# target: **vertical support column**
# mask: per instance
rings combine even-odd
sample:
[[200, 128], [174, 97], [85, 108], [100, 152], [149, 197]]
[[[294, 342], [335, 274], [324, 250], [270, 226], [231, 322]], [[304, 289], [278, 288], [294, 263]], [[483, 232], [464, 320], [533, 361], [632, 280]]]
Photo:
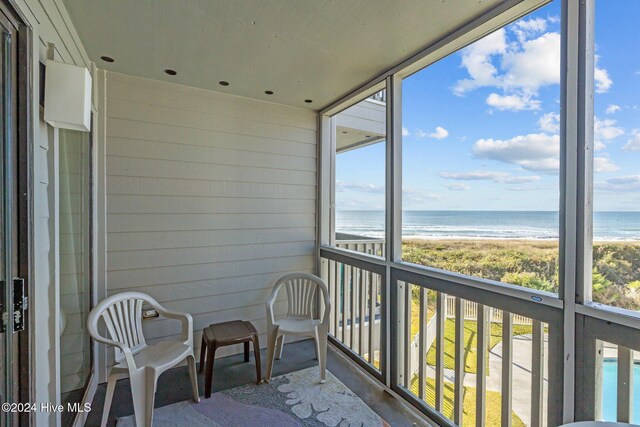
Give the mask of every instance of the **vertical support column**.
[[[576, 305], [591, 299], [592, 240], [593, 152], [593, 81], [594, 47], [593, 32], [594, 0], [573, 1], [563, 0], [562, 4], [561, 91], [561, 173], [560, 177], [561, 191], [560, 218], [560, 296], [564, 301], [563, 336], [563, 364], [562, 419], [563, 423], [573, 422], [575, 415], [575, 377], [585, 374], [576, 371], [576, 352], [586, 351], [575, 346], [576, 320]], [[555, 390], [549, 390], [550, 394], [555, 394]]]
[[[386, 252], [385, 257], [387, 264], [385, 279], [385, 291], [382, 295], [393, 295], [391, 287], [398, 284], [392, 283], [390, 262], [402, 260], [402, 257], [402, 119], [401, 112], [402, 108], [401, 91], [402, 80], [400, 76], [393, 74], [386, 78], [387, 107], [386, 112], [386, 138], [387, 136], [385, 177], [386, 191], [386, 216], [385, 220], [386, 230]], [[384, 303], [385, 314], [382, 318], [386, 325], [384, 337], [386, 351], [385, 360], [392, 364], [397, 363], [398, 358], [390, 353], [392, 348], [399, 348], [390, 343], [398, 336], [395, 329], [398, 325], [394, 322], [390, 322], [389, 304]], [[388, 369], [385, 376], [387, 385], [393, 385], [397, 379], [392, 379]]]

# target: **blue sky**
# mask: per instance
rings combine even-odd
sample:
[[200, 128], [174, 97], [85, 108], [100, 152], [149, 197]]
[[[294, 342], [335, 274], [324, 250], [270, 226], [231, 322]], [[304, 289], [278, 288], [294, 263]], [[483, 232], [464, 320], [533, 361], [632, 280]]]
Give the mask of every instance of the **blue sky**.
[[[405, 209], [441, 210], [558, 210], [560, 58], [560, 1], [556, 1], [405, 79], [403, 85], [403, 202]], [[640, 56], [635, 53], [640, 43], [640, 34], [636, 31], [640, 8], [638, 0], [600, 1], [596, 2], [595, 139], [595, 210], [640, 210]], [[384, 205], [384, 143], [337, 155], [337, 209], [382, 209]]]

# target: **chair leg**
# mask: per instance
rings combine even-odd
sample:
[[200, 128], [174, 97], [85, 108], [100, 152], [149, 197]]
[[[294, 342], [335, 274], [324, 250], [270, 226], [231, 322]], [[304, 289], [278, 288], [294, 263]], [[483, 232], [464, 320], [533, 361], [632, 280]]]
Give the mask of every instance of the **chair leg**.
[[269, 331], [267, 339], [268, 340], [267, 345], [267, 370], [265, 378], [265, 381], [268, 382], [271, 380], [272, 371], [278, 335], [277, 334], [277, 330]]
[[137, 427], [151, 427], [152, 423], [155, 392], [155, 383], [156, 379], [155, 372], [149, 368], [133, 373], [130, 377], [131, 392], [133, 400], [135, 420]]
[[115, 388], [119, 375], [113, 373], [109, 375], [107, 385], [104, 404], [103, 406], [103, 410], [101, 423], [101, 427], [105, 427], [107, 424], [110, 408]]
[[148, 423], [148, 427], [152, 427], [153, 414], [156, 389], [157, 379], [157, 374], [154, 372], [149, 372], [146, 376], [146, 388], [145, 411], [145, 417]]
[[187, 358], [189, 373], [191, 381], [192, 389], [194, 399], [195, 403], [200, 401], [198, 388], [196, 368], [195, 365], [195, 357], [192, 355], [188, 355]]
[[249, 362], [249, 342], [247, 341], [245, 342], [244, 343], [244, 362]]
[[323, 328], [316, 328], [316, 337], [315, 337], [318, 347], [318, 356], [320, 372], [320, 383], [325, 383], [326, 377], [326, 370], [327, 348], [327, 331]]
[[199, 372], [203, 372], [205, 363], [206, 349], [207, 347], [206, 342], [204, 336], [204, 332], [203, 335], [201, 342], [200, 357]]
[[282, 335], [278, 338], [276, 346], [276, 354], [275, 356], [277, 360], [280, 360], [282, 358], [283, 348], [285, 337], [286, 336]]

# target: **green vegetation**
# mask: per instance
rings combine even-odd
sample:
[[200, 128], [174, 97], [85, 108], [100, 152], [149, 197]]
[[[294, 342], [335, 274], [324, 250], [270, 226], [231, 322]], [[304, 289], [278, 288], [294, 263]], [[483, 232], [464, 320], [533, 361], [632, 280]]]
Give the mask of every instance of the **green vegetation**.
[[[464, 324], [465, 372], [476, 374], [477, 370], [477, 322], [466, 320]], [[444, 367], [450, 369], [455, 369], [455, 323], [454, 319], [447, 319], [445, 323], [444, 346]], [[489, 350], [502, 341], [502, 325], [498, 323], [491, 323], [489, 342]], [[532, 331], [532, 327], [528, 325], [513, 325], [513, 335], [530, 334]], [[436, 348], [435, 343], [429, 349], [427, 355], [427, 364], [433, 366], [436, 364]], [[487, 363], [487, 374], [488, 376], [488, 361]]]
[[[486, 419], [485, 425], [490, 426], [501, 426], [501, 397], [500, 393], [493, 391], [486, 391]], [[475, 414], [476, 392], [476, 388], [464, 387], [463, 400], [463, 409], [462, 426], [475, 426]], [[454, 386], [449, 382], [444, 382], [442, 413], [451, 419], [453, 418]], [[425, 392], [425, 401], [430, 405], [435, 407], [435, 380], [432, 378], [427, 378]], [[410, 389], [412, 393], [419, 397], [419, 383], [417, 375], [412, 378]], [[524, 423], [516, 414], [512, 412], [512, 427], [525, 427]]]
[[[403, 259], [409, 262], [542, 290], [556, 292], [558, 288], [558, 241], [509, 240], [406, 240], [403, 246]], [[640, 242], [596, 242], [593, 246], [593, 299], [601, 303], [634, 310], [640, 310]]]

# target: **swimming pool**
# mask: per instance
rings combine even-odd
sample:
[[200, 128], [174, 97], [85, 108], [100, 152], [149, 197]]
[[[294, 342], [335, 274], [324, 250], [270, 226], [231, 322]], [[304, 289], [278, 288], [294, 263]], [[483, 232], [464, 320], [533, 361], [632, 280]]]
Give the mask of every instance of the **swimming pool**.
[[[605, 421], [616, 421], [617, 403], [617, 361], [613, 360], [605, 360], [603, 363], [603, 416]], [[633, 408], [633, 418], [632, 422], [637, 424], [640, 423], [640, 365], [634, 365], [634, 388], [633, 393], [634, 397]]]

